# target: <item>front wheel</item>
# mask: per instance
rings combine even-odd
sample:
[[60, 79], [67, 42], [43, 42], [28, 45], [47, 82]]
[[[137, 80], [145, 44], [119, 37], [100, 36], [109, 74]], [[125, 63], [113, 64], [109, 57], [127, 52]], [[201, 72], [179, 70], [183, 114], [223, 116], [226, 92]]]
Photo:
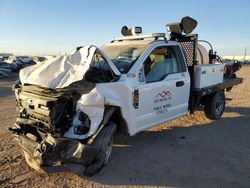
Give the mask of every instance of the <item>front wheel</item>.
[[99, 151], [96, 158], [92, 164], [86, 167], [85, 174], [87, 176], [91, 176], [101, 170], [107, 163], [110, 157], [112, 151], [113, 139], [113, 135], [116, 129], [116, 124], [109, 122], [100, 132], [97, 136], [93, 142], [93, 145], [99, 148]]
[[207, 97], [206, 104], [205, 102], [204, 110], [206, 117], [212, 120], [216, 120], [220, 119], [224, 111], [225, 107], [225, 96], [223, 91], [219, 91]]

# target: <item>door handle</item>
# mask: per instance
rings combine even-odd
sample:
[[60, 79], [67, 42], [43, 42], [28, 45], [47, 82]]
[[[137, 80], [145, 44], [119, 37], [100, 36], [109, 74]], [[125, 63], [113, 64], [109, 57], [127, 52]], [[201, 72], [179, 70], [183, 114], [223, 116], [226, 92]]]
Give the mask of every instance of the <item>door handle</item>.
[[184, 85], [185, 84], [184, 81], [179, 81], [177, 82], [176, 83], [176, 87], [180, 87]]

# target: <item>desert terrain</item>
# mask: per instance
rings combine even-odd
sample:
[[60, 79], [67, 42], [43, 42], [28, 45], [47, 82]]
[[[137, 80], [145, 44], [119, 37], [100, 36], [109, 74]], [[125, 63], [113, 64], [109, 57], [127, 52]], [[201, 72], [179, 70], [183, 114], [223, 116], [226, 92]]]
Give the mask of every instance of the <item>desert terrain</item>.
[[115, 138], [113, 151], [109, 163], [97, 174], [90, 178], [83, 177], [67, 172], [58, 173], [46, 175], [37, 173], [27, 165], [20, 149], [13, 140], [12, 134], [8, 131], [8, 127], [12, 126], [15, 120], [16, 115], [15, 104], [15, 98], [11, 88], [12, 84], [17, 78], [18, 74], [12, 74], [10, 79], [0, 79], [0, 187], [112, 187], [227, 187], [250, 187], [250, 66], [245, 66], [236, 74], [244, 79], [244, 83], [236, 87], [230, 92], [226, 92], [226, 107], [225, 112], [221, 120], [217, 121], [212, 121], [207, 119], [202, 111], [196, 112], [195, 114], [186, 116], [147, 130], [130, 137], [118, 135]]

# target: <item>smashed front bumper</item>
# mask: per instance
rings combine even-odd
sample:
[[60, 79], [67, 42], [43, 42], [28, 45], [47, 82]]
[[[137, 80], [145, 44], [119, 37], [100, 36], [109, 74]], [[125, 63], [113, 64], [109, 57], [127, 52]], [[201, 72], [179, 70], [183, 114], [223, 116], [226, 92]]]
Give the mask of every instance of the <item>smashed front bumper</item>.
[[18, 143], [24, 151], [25, 157], [28, 164], [37, 171], [49, 173], [54, 172], [66, 171], [70, 171], [78, 174], [83, 175], [85, 168], [93, 162], [96, 157], [98, 152], [98, 148], [94, 146], [88, 144], [84, 144], [79, 141], [74, 139], [64, 138], [57, 138], [53, 137], [50, 133], [46, 133], [42, 140], [38, 140], [36, 135], [31, 133], [18, 133], [18, 129], [16, 128], [12, 129], [15, 136]]

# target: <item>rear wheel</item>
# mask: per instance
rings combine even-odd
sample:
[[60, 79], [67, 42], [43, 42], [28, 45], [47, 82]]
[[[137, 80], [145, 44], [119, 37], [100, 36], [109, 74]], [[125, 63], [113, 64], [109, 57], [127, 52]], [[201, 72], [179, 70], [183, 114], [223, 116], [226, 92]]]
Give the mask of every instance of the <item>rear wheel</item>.
[[96, 158], [92, 164], [86, 167], [85, 174], [87, 176], [91, 176], [100, 171], [107, 163], [110, 157], [112, 151], [113, 139], [113, 135], [116, 129], [116, 124], [115, 124], [111, 122], [104, 127], [95, 139], [93, 143], [93, 145], [99, 148], [99, 151]]
[[220, 119], [224, 111], [225, 107], [225, 96], [223, 91], [219, 91], [210, 96], [208, 96], [204, 107], [204, 111], [207, 118], [214, 120], [216, 120]]

